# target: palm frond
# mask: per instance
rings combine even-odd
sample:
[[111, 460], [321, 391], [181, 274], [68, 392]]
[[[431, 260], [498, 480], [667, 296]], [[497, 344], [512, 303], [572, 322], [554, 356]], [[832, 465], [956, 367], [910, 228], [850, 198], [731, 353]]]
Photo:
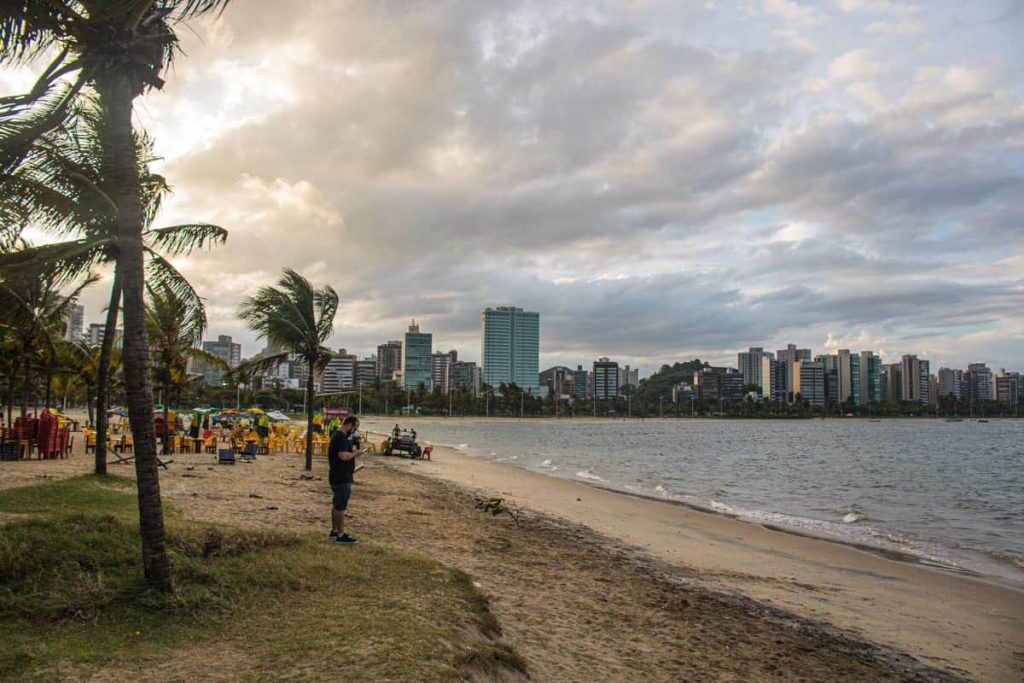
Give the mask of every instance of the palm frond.
[[149, 246], [160, 251], [170, 257], [186, 254], [195, 249], [209, 245], [222, 244], [226, 241], [228, 233], [225, 229], [215, 225], [204, 223], [178, 225], [150, 230], [143, 234]]
[[72, 279], [105, 259], [106, 250], [114, 244], [113, 238], [98, 238], [95, 237], [67, 242], [37, 246], [0, 254], [0, 267], [9, 275], [13, 273], [30, 276], [47, 270], [63, 282]]
[[282, 364], [288, 361], [291, 354], [288, 352], [283, 352], [278, 354], [256, 357], [241, 364], [229, 372], [228, 375], [234, 382], [242, 381], [246, 382], [251, 381], [254, 377], [261, 376], [276, 369]]
[[178, 298], [192, 302], [199, 307], [203, 308], [202, 299], [188, 280], [164, 257], [146, 246], [145, 250], [149, 257], [146, 263], [146, 274], [147, 286], [157, 290], [166, 289], [172, 292]]

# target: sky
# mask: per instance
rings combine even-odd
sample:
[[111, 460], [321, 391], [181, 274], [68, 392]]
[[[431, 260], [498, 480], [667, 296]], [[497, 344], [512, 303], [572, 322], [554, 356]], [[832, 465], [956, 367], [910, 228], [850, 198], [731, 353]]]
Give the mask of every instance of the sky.
[[[584, 364], [602, 355], [651, 373], [662, 364], [696, 357], [731, 366], [746, 347], [875, 350], [888, 362], [912, 352], [940, 367], [987, 361], [991, 367], [1024, 370], [1024, 16], [1024, 0], [860, 0], [713, 2], [609, 0], [603, 2], [235, 0], [218, 20], [195, 21], [180, 30], [183, 51], [167, 75], [167, 86], [136, 101], [136, 122], [156, 137], [160, 171], [175, 189], [158, 224], [207, 221], [229, 229], [228, 244], [176, 261], [207, 301], [210, 337], [231, 334], [249, 356], [263, 347], [234, 315], [240, 300], [275, 280], [286, 265], [338, 291], [342, 302], [329, 346], [368, 356], [384, 340], [400, 338], [412, 318], [434, 336], [434, 350], [458, 349], [461, 359], [480, 360], [480, 310], [510, 304], [541, 313], [541, 367]], [[86, 322], [101, 321], [102, 286], [85, 296]], [[24, 88], [25, 74], [3, 73], [0, 89]]]

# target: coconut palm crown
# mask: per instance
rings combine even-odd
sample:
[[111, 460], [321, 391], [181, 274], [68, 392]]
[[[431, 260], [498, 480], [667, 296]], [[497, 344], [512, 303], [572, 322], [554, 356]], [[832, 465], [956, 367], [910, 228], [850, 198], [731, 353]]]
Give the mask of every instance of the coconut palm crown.
[[314, 375], [326, 366], [333, 354], [323, 343], [333, 334], [333, 321], [339, 305], [339, 298], [334, 289], [327, 285], [316, 290], [304, 276], [289, 268], [285, 268], [276, 286], [261, 287], [255, 295], [244, 300], [238, 310], [238, 314], [259, 337], [283, 351], [279, 353], [258, 357], [236, 368], [234, 375], [240, 377], [253, 377], [276, 367], [294, 355], [302, 359], [306, 367], [306, 406], [307, 428], [305, 468], [312, 471], [312, 429], [314, 409]]

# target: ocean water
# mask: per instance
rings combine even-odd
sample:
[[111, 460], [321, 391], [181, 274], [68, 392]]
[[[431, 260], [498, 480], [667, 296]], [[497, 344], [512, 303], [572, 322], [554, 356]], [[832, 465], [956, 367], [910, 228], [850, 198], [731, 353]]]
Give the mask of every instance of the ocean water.
[[[924, 561], [996, 577], [1024, 587], [1024, 420], [1006, 420], [947, 422], [940, 420], [672, 420], [614, 421], [593, 423], [544, 420], [509, 421], [411, 420], [401, 420], [402, 427], [415, 427], [420, 441], [450, 446], [485, 459], [627, 492], [683, 502], [753, 521], [909, 553]], [[366, 428], [388, 432], [395, 422], [369, 419]]]

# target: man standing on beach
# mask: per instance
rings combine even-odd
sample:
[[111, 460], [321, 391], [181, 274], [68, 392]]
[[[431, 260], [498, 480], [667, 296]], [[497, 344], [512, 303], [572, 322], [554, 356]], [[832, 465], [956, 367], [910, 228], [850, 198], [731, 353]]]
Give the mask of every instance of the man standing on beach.
[[331, 536], [338, 544], [349, 545], [354, 544], [358, 541], [344, 532], [345, 514], [351, 493], [356, 458], [364, 454], [364, 449], [357, 450], [353, 442], [353, 435], [358, 429], [360, 419], [350, 414], [344, 420], [340, 428], [335, 431], [330, 440], [328, 450], [329, 472], [329, 480], [333, 495], [331, 518], [332, 522]]

